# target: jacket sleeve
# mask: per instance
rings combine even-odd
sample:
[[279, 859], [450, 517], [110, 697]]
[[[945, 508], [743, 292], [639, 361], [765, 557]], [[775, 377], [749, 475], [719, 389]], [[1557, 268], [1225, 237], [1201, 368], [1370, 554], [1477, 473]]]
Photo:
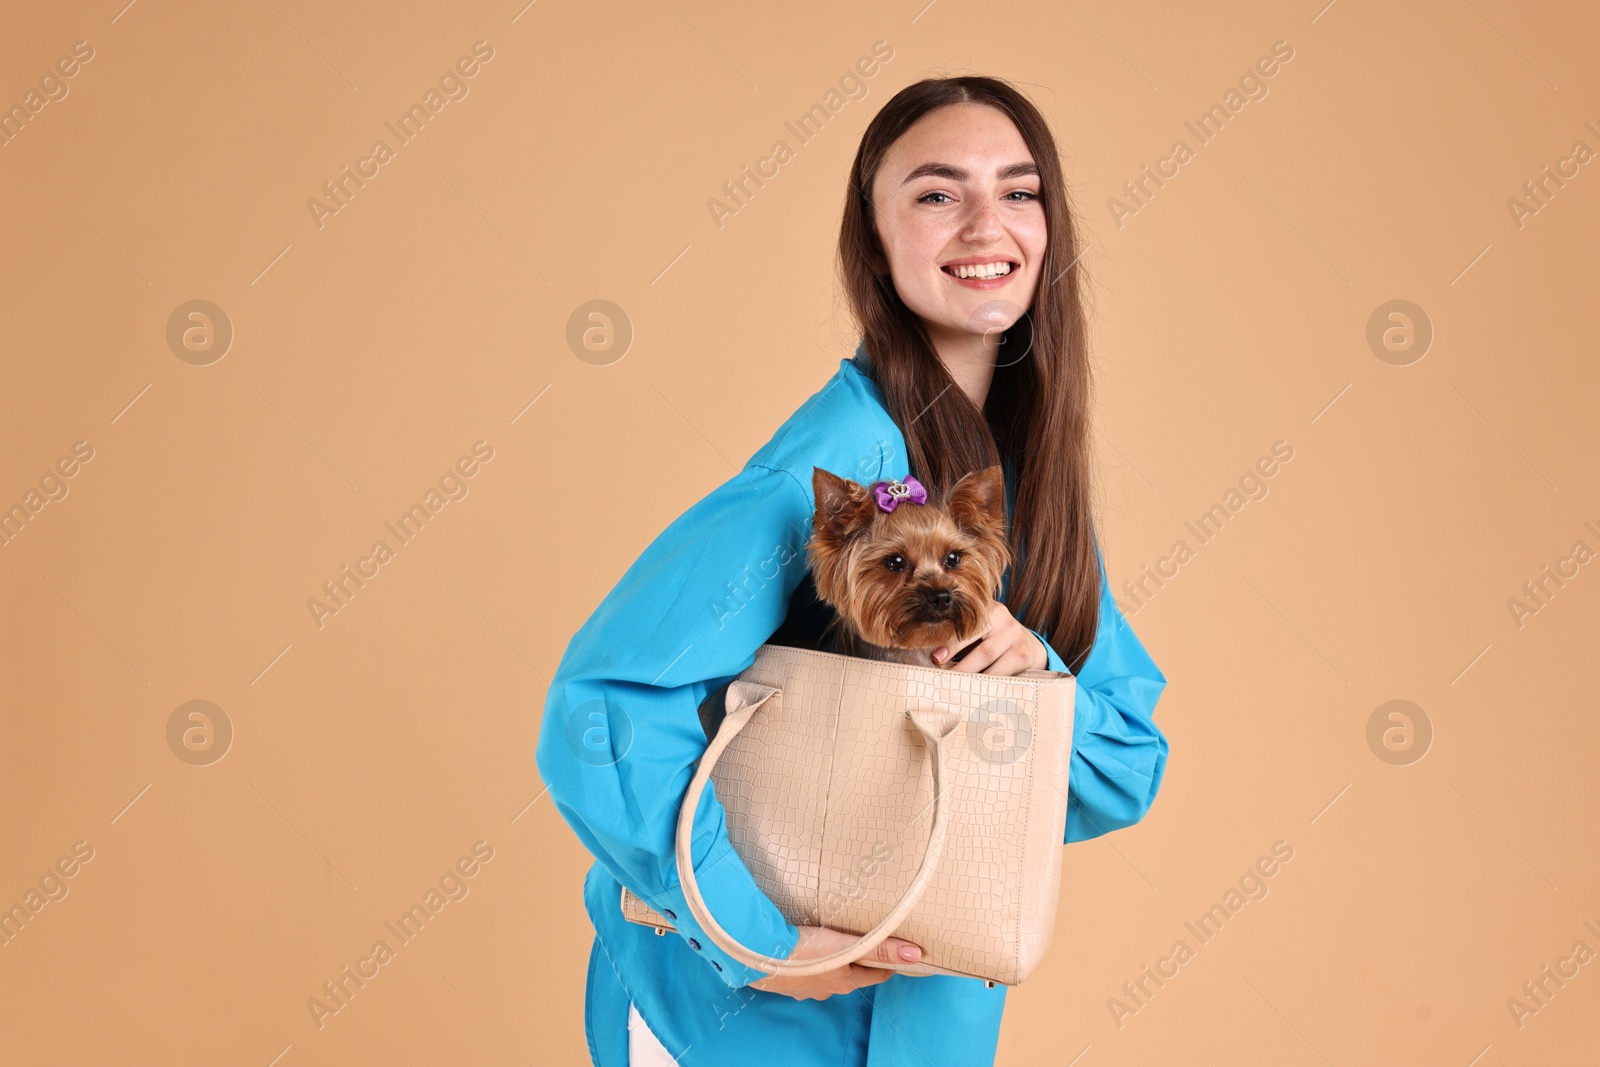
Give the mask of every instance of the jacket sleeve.
[[[1164, 774], [1170, 745], [1153, 720], [1153, 711], [1167, 682], [1127, 623], [1113, 597], [1103, 560], [1097, 547], [1102, 577], [1097, 636], [1077, 678], [1074, 713], [1073, 750], [1069, 770], [1069, 801], [1064, 843], [1091, 839], [1140, 821], [1152, 805]], [[1058, 652], [1046, 642], [1048, 670], [1068, 670]]]
[[[673, 521], [646, 549], [570, 641], [548, 690], [536, 753], [536, 764], [558, 811], [591, 853], [623, 885], [672, 921], [680, 936], [734, 988], [765, 976], [723, 953], [694, 920], [680, 886], [674, 846], [679, 809], [695, 764], [708, 744], [698, 712], [706, 695], [753, 664], [755, 652], [782, 623], [792, 594], [807, 570], [804, 548], [813, 518], [810, 498], [793, 473], [752, 462]], [[799, 932], [764, 894], [729, 841], [722, 803], [709, 783], [693, 818], [692, 851], [695, 875], [706, 904], [723, 928], [752, 950], [784, 959], [793, 951]]]

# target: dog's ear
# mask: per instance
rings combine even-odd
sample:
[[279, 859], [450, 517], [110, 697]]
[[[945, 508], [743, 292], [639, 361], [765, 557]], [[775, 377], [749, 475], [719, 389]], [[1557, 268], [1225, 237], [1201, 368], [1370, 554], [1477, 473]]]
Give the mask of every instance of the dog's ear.
[[994, 536], [1005, 541], [1004, 482], [1003, 471], [1000, 465], [992, 465], [984, 469], [965, 474], [956, 483], [950, 492], [946, 506], [954, 522], [959, 526], [981, 536]]
[[813, 482], [816, 505], [811, 536], [806, 545], [806, 553], [818, 597], [831, 605], [836, 605], [844, 587], [840, 571], [847, 556], [846, 550], [853, 540], [871, 528], [875, 504], [865, 488], [852, 481], [840, 478], [819, 467], [814, 467]]
[[816, 504], [813, 520], [813, 537], [833, 547], [839, 547], [870, 527], [873, 520], [874, 502], [866, 489], [856, 482], [841, 478], [819, 467], [813, 467], [813, 485]]

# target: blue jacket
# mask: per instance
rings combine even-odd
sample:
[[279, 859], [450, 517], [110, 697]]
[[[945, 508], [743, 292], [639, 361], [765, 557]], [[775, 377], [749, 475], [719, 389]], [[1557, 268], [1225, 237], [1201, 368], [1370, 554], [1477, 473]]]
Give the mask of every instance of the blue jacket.
[[[863, 345], [818, 392], [806, 400], [739, 472], [683, 513], [653, 541], [570, 641], [549, 688], [535, 760], [557, 810], [596, 859], [583, 885], [585, 905], [596, 932], [588, 967], [585, 1020], [590, 1053], [598, 1067], [626, 1067], [628, 1001], [683, 1067], [719, 1067], [756, 1062], [804, 1067], [957, 1067], [993, 1063], [1007, 988], [969, 978], [897, 975], [848, 995], [804, 1001], [748, 987], [763, 976], [723, 953], [693, 920], [679, 885], [673, 843], [680, 801], [707, 742], [699, 711], [707, 696], [751, 665], [757, 649], [778, 631], [809, 577], [804, 551], [813, 513], [812, 466], [865, 484], [909, 474], [903, 437], [886, 409]], [[1114, 603], [1103, 560], [1098, 637], [1078, 676], [1065, 843], [1084, 840], [1137, 823], [1149, 808], [1162, 781], [1169, 745], [1151, 717], [1166, 682]], [[762, 892], [729, 842], [722, 804], [708, 786], [694, 819], [692, 853], [703, 897], [724, 928], [752, 949], [783, 958], [792, 951], [799, 933]], [[622, 884], [674, 922], [678, 933], [663, 935], [623, 919], [618, 903]], [[1067, 670], [1059, 654], [1046, 644], [1049, 668]], [[1008, 460], [1007, 515], [1016, 490]]]

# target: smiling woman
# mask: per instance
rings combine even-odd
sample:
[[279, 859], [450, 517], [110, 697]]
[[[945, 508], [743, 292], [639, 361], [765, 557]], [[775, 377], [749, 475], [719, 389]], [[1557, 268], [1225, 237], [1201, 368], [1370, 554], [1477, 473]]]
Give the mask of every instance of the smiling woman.
[[[879, 217], [878, 236], [900, 300], [922, 320], [935, 351], [978, 410], [984, 407], [1005, 332], [1023, 318], [1036, 293], [1048, 238], [1039, 167], [1019, 129], [1002, 110], [972, 101], [945, 106], [913, 125], [885, 154], [874, 190], [874, 210]], [[994, 294], [998, 297], [978, 303], [967, 293]]]
[[[901, 92], [870, 125], [851, 173], [839, 246], [849, 298], [863, 327], [886, 405], [905, 433], [911, 467], [941, 486], [1005, 457], [1020, 469], [1010, 537], [1020, 576], [1012, 594], [1030, 628], [1053, 635], [1050, 644], [1075, 668], [1094, 643], [1101, 568], [1093, 526], [1089, 432], [1092, 402], [1078, 236], [1053, 135], [1034, 105], [1008, 84], [988, 77], [926, 80]], [[962, 265], [1008, 263], [1009, 270], [989, 278], [960, 278]], [[957, 385], [971, 403], [955, 403], [945, 394]], [[977, 670], [993, 660], [991, 650], [981, 649]], [[1020, 564], [1032, 551], [1033, 566]]]
[[[993, 1064], [1007, 987], [964, 976], [891, 970], [921, 960], [922, 946], [890, 936], [871, 959], [796, 978], [765, 974], [728, 955], [697, 921], [683, 887], [690, 880], [726, 934], [764, 955], [803, 964], [855, 943], [860, 933], [823, 926], [820, 911], [783, 911], [764, 892], [730, 838], [722, 802], [709, 789], [687, 816], [691, 869], [679, 870], [675, 842], [685, 788], [708, 747], [701, 706], [751, 666], [762, 645], [807, 640], [825, 615], [801, 548], [817, 535], [814, 470], [871, 482], [916, 482], [941, 499], [966, 473], [1002, 466], [1011, 563], [983, 630], [933, 658], [943, 670], [1010, 676], [1032, 667], [1076, 673], [1064, 843], [1086, 840], [1137, 823], [1150, 808], [1164, 775], [1168, 746], [1152, 715], [1166, 682], [1114, 604], [1094, 530], [1090, 476], [1090, 385], [1075, 229], [1053, 136], [1036, 107], [1009, 83], [981, 76], [922, 80], [898, 92], [868, 124], [850, 172], [837, 249], [843, 284], [863, 337], [860, 346], [732, 477], [678, 517], [649, 545], [570, 641], [548, 690], [536, 761], [555, 807], [596, 859], [583, 888], [594, 930], [586, 994], [586, 1033], [598, 1067], [678, 1062], [683, 1067], [768, 1063], [805, 1067], [938, 1063], [942, 1067]], [[672, 928], [631, 923], [619, 907], [625, 888]], [[892, 858], [923, 854], [921, 838], [883, 842]], [[765, 558], [748, 593], [742, 579], [754, 552]], [[971, 908], [958, 923], [996, 923], [996, 914]]]

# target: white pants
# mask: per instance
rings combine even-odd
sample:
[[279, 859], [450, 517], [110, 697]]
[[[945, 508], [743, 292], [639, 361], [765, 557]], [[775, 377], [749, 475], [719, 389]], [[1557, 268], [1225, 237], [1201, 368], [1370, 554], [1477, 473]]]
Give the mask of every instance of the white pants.
[[630, 1067], [676, 1067], [677, 1062], [649, 1029], [642, 1017], [630, 1001], [628, 1022], [629, 1036], [628, 1042]]

